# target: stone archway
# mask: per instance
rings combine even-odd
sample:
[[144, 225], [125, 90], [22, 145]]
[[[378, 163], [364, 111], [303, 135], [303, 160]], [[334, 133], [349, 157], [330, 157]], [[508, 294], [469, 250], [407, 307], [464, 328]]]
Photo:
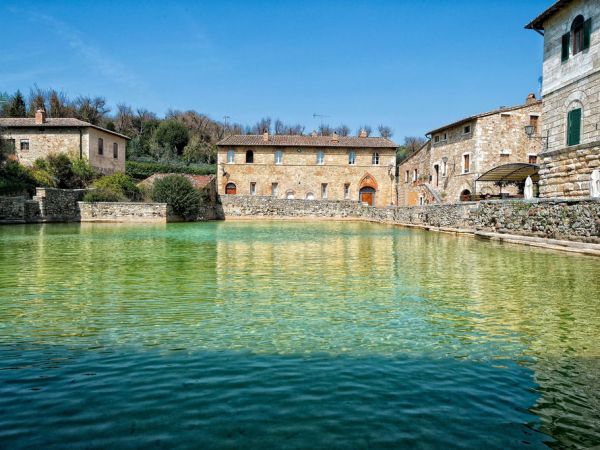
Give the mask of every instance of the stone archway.
[[378, 190], [378, 185], [374, 177], [370, 174], [366, 173], [360, 181], [359, 186], [359, 202], [364, 203], [374, 207], [375, 203], [376, 194]]
[[378, 189], [378, 184], [375, 179], [371, 174], [367, 172], [361, 179], [359, 183], [359, 190], [363, 188], [367, 188], [368, 187], [374, 189], [376, 192]]

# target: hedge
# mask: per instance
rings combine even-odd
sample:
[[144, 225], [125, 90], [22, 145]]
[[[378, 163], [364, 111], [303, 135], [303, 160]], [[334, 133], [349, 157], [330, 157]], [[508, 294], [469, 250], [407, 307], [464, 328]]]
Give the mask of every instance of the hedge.
[[182, 164], [175, 164], [152, 162], [126, 161], [126, 174], [138, 180], [144, 179], [156, 173], [178, 173], [196, 175], [205, 175], [216, 174], [216, 166], [207, 164], [192, 164], [188, 165]]

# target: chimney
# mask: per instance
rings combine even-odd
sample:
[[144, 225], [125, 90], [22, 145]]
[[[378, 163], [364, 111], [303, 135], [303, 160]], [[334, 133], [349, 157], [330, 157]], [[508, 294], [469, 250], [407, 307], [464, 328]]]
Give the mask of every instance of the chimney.
[[264, 142], [268, 142], [269, 140], [269, 135], [268, 131], [265, 131], [263, 134], [263, 140]]
[[314, 130], [311, 132], [311, 136], [314, 137], [318, 136], [317, 135], [317, 131], [315, 130]]
[[332, 141], [337, 143], [338, 141], [339, 143], [339, 138], [337, 133], [335, 132], [333, 132], [332, 137]]
[[35, 124], [38, 125], [44, 124], [46, 121], [46, 113], [44, 109], [38, 109], [35, 114]]
[[364, 138], [368, 137], [367, 134], [367, 132], [363, 129], [361, 129], [359, 135], [360, 138]]
[[537, 103], [538, 99], [537, 101], [535, 94], [534, 93], [530, 93], [527, 97], [526, 100], [526, 104], [529, 105], [536, 103]]

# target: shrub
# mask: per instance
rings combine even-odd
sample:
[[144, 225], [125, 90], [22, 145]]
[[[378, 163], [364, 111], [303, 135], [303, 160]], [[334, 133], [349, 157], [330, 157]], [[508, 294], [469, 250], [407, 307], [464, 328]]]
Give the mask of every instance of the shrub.
[[112, 191], [97, 189], [99, 190], [94, 190], [86, 193], [83, 198], [83, 201], [88, 202], [114, 202], [123, 201], [123, 198], [119, 194]]
[[133, 178], [141, 180], [146, 178], [156, 173], [182, 173], [194, 175], [207, 175], [216, 173], [216, 165], [201, 164], [199, 165], [193, 164], [188, 165], [182, 164], [170, 164], [154, 162], [136, 161], [126, 161], [126, 173]]
[[160, 123], [153, 136], [159, 145], [166, 147], [172, 147], [177, 149], [178, 154], [182, 152], [188, 141], [189, 137], [188, 129], [181, 122], [174, 120], [167, 120]]
[[15, 161], [7, 161], [0, 169], [0, 195], [21, 195], [26, 192], [31, 196], [35, 193], [36, 182], [29, 170]]
[[[79, 189], [87, 187], [95, 178], [96, 173], [87, 159], [71, 158], [66, 154], [60, 153], [58, 154], [52, 154], [43, 159], [39, 159], [34, 162], [33, 170], [36, 174], [35, 176], [41, 183], [48, 182], [47, 186], [68, 189]], [[49, 183], [52, 178], [54, 181]]]
[[98, 175], [91, 165], [89, 161], [85, 158], [76, 158], [71, 160], [72, 164], [73, 179], [74, 183], [82, 187], [82, 188], [90, 185]]
[[97, 191], [108, 197], [114, 198], [116, 200], [101, 200], [104, 201], [138, 201], [142, 199], [142, 194], [132, 178], [123, 173], [114, 173], [114, 174], [102, 177], [95, 182], [93, 186]]
[[193, 219], [198, 215], [201, 200], [200, 193], [196, 190], [188, 179], [180, 175], [169, 175], [154, 182], [152, 193], [152, 199], [157, 202], [166, 203], [169, 205], [173, 213], [185, 219]]

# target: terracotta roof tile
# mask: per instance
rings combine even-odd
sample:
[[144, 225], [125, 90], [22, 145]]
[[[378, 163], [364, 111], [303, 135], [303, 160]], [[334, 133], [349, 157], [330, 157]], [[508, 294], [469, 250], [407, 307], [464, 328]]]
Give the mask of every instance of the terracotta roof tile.
[[313, 147], [338, 147], [361, 148], [397, 148], [397, 144], [389, 139], [380, 137], [347, 137], [340, 136], [335, 140], [330, 136], [290, 135], [269, 135], [268, 141], [264, 141], [263, 135], [233, 135], [223, 139], [216, 144], [219, 146], [248, 146]]

